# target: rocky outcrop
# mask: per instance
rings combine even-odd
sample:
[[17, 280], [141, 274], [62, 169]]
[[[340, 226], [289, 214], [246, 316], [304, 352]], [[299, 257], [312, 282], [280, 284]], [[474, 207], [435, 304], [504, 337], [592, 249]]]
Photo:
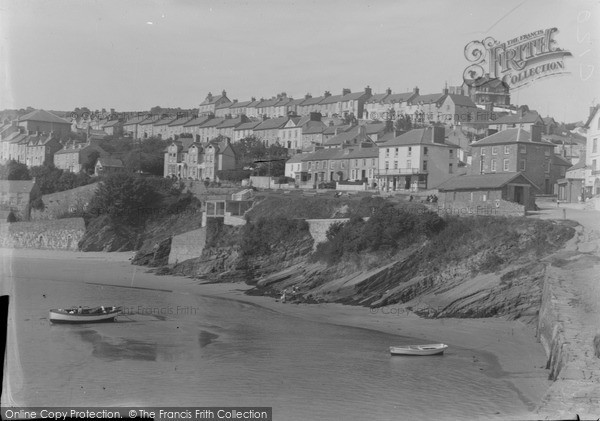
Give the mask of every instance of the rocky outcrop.
[[104, 251], [108, 252], [117, 251], [127, 251], [134, 250], [136, 246], [138, 237], [138, 233], [129, 226], [114, 223], [108, 215], [103, 215], [92, 220], [88, 225], [82, 239], [79, 243], [80, 250], [85, 251]]

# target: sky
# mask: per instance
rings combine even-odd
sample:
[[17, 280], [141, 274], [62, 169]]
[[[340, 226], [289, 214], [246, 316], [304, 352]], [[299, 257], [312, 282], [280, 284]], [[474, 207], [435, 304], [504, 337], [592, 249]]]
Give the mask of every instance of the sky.
[[586, 120], [590, 106], [600, 103], [600, 0], [420, 0], [416, 1], [382, 0], [219, 0], [0, 0], [0, 109], [30, 107], [66, 111], [85, 106], [91, 109], [114, 108], [118, 111], [149, 110], [152, 106], [196, 108], [211, 91], [214, 95], [226, 89], [229, 99], [269, 98], [281, 92], [298, 99], [307, 93], [318, 96], [328, 91], [338, 95], [346, 87], [355, 92], [370, 86], [376, 94], [391, 88], [393, 92], [405, 92], [418, 86], [422, 94], [441, 92], [445, 85], [461, 85], [463, 71], [469, 64], [464, 55], [464, 48], [471, 41], [491, 37], [502, 42], [541, 29], [557, 27], [556, 45], [573, 54], [564, 60], [568, 74], [540, 80], [511, 92], [511, 103], [526, 105], [542, 114], [566, 122]]

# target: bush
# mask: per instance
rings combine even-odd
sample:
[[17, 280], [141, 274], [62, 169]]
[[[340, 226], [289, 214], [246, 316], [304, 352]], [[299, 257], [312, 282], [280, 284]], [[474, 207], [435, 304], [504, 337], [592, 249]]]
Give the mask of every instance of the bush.
[[277, 217], [273, 218], [260, 218], [255, 222], [250, 222], [245, 225], [242, 230], [241, 247], [241, 256], [261, 255], [268, 254], [272, 248], [276, 247], [280, 243], [285, 242], [308, 235], [308, 223], [304, 220], [297, 220], [284, 217]]

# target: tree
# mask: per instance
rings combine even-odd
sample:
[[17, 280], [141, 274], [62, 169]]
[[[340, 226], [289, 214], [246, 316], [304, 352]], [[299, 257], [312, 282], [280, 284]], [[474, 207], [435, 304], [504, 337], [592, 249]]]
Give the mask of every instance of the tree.
[[153, 208], [153, 205], [159, 201], [160, 195], [149, 179], [138, 177], [134, 175], [125, 173], [108, 175], [100, 184], [98, 189], [90, 204], [90, 212], [95, 215], [107, 214], [118, 221], [132, 225], [138, 225], [144, 221], [149, 209]]
[[83, 163], [82, 168], [82, 169], [85, 173], [90, 174], [94, 172], [96, 163], [97, 161], [100, 157], [100, 152], [96, 150], [93, 150], [88, 156], [86, 162]]
[[27, 167], [25, 164], [18, 162], [14, 160], [10, 160], [6, 165], [0, 165], [0, 179], [9, 180], [30, 180], [31, 176]]

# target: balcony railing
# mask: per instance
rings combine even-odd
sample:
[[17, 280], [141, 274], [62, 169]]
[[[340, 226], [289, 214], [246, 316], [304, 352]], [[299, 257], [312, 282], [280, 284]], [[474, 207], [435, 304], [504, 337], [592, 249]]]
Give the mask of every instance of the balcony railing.
[[427, 171], [420, 170], [419, 168], [396, 168], [394, 169], [379, 169], [378, 171], [378, 175], [408, 175], [427, 174]]

